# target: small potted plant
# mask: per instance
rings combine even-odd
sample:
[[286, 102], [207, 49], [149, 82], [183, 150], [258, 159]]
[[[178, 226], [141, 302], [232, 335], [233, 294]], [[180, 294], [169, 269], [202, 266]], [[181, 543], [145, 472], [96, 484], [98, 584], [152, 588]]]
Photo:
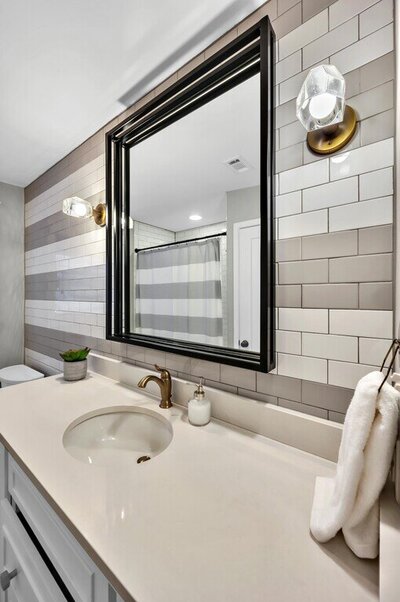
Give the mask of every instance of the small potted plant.
[[67, 381], [77, 381], [85, 378], [87, 373], [87, 357], [90, 351], [90, 348], [87, 347], [79, 349], [71, 349], [59, 354], [64, 361], [64, 379]]

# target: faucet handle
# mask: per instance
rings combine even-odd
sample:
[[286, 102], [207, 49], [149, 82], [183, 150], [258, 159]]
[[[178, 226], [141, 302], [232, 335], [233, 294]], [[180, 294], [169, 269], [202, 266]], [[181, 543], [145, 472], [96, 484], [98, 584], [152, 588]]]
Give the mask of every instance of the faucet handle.
[[159, 365], [156, 364], [154, 365], [157, 371], [161, 373], [161, 377], [166, 377], [170, 379], [170, 372], [165, 368], [159, 366]]

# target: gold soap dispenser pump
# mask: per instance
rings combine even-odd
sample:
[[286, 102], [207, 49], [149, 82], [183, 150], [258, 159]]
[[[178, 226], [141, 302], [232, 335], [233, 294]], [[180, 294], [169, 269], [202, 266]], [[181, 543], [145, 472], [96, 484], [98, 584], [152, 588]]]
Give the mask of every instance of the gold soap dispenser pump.
[[202, 376], [198, 385], [194, 393], [193, 399], [189, 400], [188, 405], [188, 418], [191, 425], [198, 426], [203, 426], [209, 423], [211, 418], [211, 404], [209, 400], [205, 398], [205, 393], [203, 385], [204, 380]]

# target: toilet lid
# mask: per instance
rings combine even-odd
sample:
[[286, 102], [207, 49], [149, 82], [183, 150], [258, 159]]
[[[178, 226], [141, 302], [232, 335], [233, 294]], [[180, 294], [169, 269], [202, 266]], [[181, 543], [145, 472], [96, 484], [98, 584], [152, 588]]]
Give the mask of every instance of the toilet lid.
[[16, 382], [23, 382], [38, 379], [43, 377], [43, 374], [27, 366], [23, 365], [15, 365], [0, 369], [0, 381], [3, 379], [7, 381]]

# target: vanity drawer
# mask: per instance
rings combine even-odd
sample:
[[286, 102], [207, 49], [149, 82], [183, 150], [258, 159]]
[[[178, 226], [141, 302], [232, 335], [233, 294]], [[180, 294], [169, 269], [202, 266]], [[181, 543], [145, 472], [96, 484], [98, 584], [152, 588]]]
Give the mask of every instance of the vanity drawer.
[[8, 501], [3, 499], [0, 504], [1, 527], [0, 540], [1, 556], [0, 573], [6, 570], [11, 574], [15, 569], [18, 573], [10, 580], [8, 589], [1, 591], [1, 602], [65, 602], [65, 598], [19, 520]]
[[76, 602], [109, 602], [109, 592], [108, 581], [84, 551], [59, 518], [15, 461], [9, 455], [8, 470], [8, 489], [10, 494], [22, 513], [68, 589]]

